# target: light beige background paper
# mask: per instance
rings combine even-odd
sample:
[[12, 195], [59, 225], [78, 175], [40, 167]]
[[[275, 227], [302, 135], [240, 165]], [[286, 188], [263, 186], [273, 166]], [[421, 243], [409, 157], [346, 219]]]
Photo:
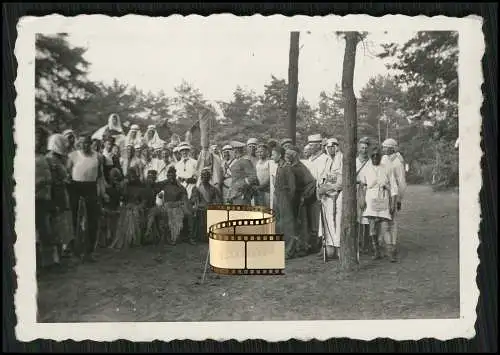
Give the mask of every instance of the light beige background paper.
[[[17, 25], [18, 35], [15, 51], [18, 66], [15, 86], [17, 94], [16, 102], [15, 139], [17, 147], [15, 159], [16, 241], [15, 248], [16, 262], [15, 269], [18, 287], [15, 293], [15, 303], [17, 319], [16, 334], [19, 341], [31, 341], [36, 339], [113, 341], [119, 339], [142, 341], [186, 339], [196, 340], [213, 339], [220, 340], [235, 339], [241, 341], [248, 339], [264, 339], [270, 341], [281, 341], [293, 338], [304, 340], [313, 339], [324, 340], [334, 337], [347, 337], [355, 339], [369, 340], [379, 337], [387, 337], [397, 340], [416, 340], [429, 337], [444, 340], [460, 337], [471, 338], [475, 335], [476, 308], [479, 292], [476, 283], [476, 272], [479, 262], [477, 253], [480, 216], [479, 193], [482, 184], [480, 164], [481, 155], [480, 138], [483, 72], [480, 65], [485, 48], [481, 18], [475, 17], [458, 18], [390, 15], [378, 18], [363, 15], [312, 17], [259, 16], [239, 17], [231, 15], [193, 16], [173, 16], [162, 18], [130, 15], [119, 18], [96, 15], [84, 15], [73, 17], [52, 15], [43, 17], [24, 17]], [[34, 171], [34, 141], [35, 93], [34, 88], [35, 34], [80, 31], [83, 35], [107, 32], [119, 23], [126, 23], [131, 34], [137, 31], [145, 31], [154, 35], [163, 31], [179, 32], [184, 31], [255, 31], [256, 36], [265, 37], [267, 31], [287, 31], [295, 30], [328, 33], [347, 30], [396, 33], [405, 31], [454, 30], [459, 32], [459, 79], [460, 185], [459, 210], [460, 306], [460, 317], [456, 319], [313, 321], [236, 322], [96, 323], [37, 323], [37, 289], [35, 272]], [[143, 60], [141, 53], [136, 53], [138, 61]], [[239, 70], [245, 70], [244, 64]], [[294, 277], [288, 273], [285, 277]]]

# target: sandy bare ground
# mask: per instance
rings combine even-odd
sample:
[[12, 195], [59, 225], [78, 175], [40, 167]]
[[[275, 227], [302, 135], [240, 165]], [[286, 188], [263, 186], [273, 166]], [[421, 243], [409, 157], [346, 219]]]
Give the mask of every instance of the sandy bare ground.
[[360, 271], [349, 274], [340, 273], [336, 260], [325, 264], [315, 255], [286, 262], [286, 276], [250, 276], [242, 277], [209, 275], [203, 286], [199, 284], [208, 245], [192, 246], [184, 243], [161, 251], [154, 247], [144, 247], [120, 252], [102, 251], [96, 264], [82, 264], [62, 274], [48, 274], [39, 278], [39, 322], [160, 321], [275, 320], [447, 318], [459, 317], [458, 199], [458, 194], [448, 192], [436, 193], [426, 186], [410, 186], [400, 216], [400, 263], [392, 264], [386, 260], [373, 261], [368, 257], [362, 257]]

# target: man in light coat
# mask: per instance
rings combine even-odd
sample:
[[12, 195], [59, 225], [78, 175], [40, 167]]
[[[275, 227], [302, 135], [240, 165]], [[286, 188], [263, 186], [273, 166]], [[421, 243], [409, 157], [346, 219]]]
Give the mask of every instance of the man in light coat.
[[321, 200], [322, 214], [319, 231], [321, 236], [325, 238], [327, 250], [327, 255], [336, 259], [339, 257], [340, 239], [340, 230], [342, 199], [342, 178], [343, 156], [339, 149], [339, 145], [338, 140], [334, 138], [327, 139], [326, 148], [328, 153], [328, 157], [320, 174], [320, 180], [318, 186], [318, 195]]
[[[317, 186], [318, 188], [321, 181], [321, 174], [324, 169], [328, 157], [322, 148], [322, 139], [321, 134], [313, 134], [308, 137], [308, 143], [311, 154], [308, 159], [308, 163], [306, 166], [310, 169], [311, 173], [316, 180]], [[308, 212], [309, 216], [308, 217], [311, 222], [311, 225], [313, 229], [312, 234], [321, 237], [319, 233], [320, 224], [322, 219], [322, 211], [320, 197], [318, 194], [318, 199], [313, 208], [310, 208]], [[321, 244], [322, 240], [320, 238], [316, 238], [318, 243], [315, 247], [313, 244], [311, 252], [315, 252], [321, 250]]]
[[396, 262], [396, 247], [398, 239], [398, 214], [401, 209], [403, 197], [407, 187], [405, 165], [402, 155], [397, 150], [398, 144], [394, 139], [390, 138], [385, 140], [382, 144], [383, 153], [382, 164], [384, 164], [388, 167], [390, 172], [394, 175], [397, 186], [398, 195], [397, 196], [396, 207], [392, 219], [389, 223], [388, 228], [388, 232], [391, 237], [387, 246], [387, 251], [392, 262]]

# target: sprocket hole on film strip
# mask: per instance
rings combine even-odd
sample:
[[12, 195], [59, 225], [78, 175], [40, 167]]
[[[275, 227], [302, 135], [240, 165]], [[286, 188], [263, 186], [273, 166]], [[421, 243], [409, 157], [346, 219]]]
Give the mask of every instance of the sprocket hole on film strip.
[[237, 205], [210, 205], [207, 209], [207, 232], [209, 239], [209, 255], [211, 271], [224, 275], [283, 275], [285, 267], [285, 246], [283, 234], [276, 233], [276, 220], [275, 213], [272, 209], [261, 206]]

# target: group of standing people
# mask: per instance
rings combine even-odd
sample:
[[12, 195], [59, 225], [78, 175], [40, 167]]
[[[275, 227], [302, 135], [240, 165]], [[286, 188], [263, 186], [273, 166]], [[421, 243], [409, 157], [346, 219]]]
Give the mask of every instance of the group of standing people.
[[61, 267], [65, 255], [81, 261], [95, 262], [95, 249], [100, 246], [119, 249], [151, 243], [175, 245], [181, 239], [193, 244], [207, 236], [199, 226], [204, 223], [204, 212], [209, 200], [213, 203], [222, 203], [222, 195], [210, 183], [212, 170], [198, 164], [196, 159], [192, 158], [192, 146], [187, 142], [181, 142], [176, 135], [168, 143], [160, 139], [154, 126], [149, 126], [143, 136], [139, 127], [133, 124], [125, 136], [117, 115], [111, 115], [108, 124], [93, 134], [77, 133], [72, 130], [51, 134], [45, 128], [37, 127], [35, 150], [36, 201], [37, 265], [44, 267]]
[[[343, 158], [337, 138], [324, 138], [319, 134], [310, 135], [302, 153], [289, 139], [265, 141], [250, 137], [245, 144], [234, 140], [220, 148], [217, 144], [202, 150], [196, 159], [191, 144], [173, 135], [168, 143], [160, 138], [155, 126], [148, 126], [143, 136], [139, 126], [133, 124], [125, 136], [119, 116], [112, 113], [106, 125], [93, 134], [76, 134], [72, 129], [50, 135], [39, 127], [36, 133], [36, 223], [39, 264], [60, 265], [61, 257], [67, 253], [84, 261], [94, 261], [93, 253], [98, 245], [118, 249], [152, 243], [174, 245], [181, 239], [193, 244], [206, 239], [206, 209], [209, 204], [259, 205], [273, 208], [277, 218], [277, 230], [285, 235], [286, 257], [291, 258], [317, 253], [324, 247], [330, 258], [338, 258], [341, 239]], [[372, 248], [374, 257], [378, 259], [386, 253], [392, 261], [396, 261], [397, 219], [406, 187], [404, 161], [393, 138], [384, 141], [381, 148], [371, 146], [368, 137], [359, 141], [357, 168], [359, 238], [361, 250], [367, 252]], [[87, 215], [83, 223], [80, 217], [82, 204]], [[84, 239], [76, 237], [83, 228], [86, 232]]]
[[[285, 235], [286, 257], [291, 258], [303, 256], [320, 251], [323, 257], [323, 246], [330, 258], [338, 258], [341, 242], [343, 158], [338, 139], [334, 138], [323, 138], [319, 133], [308, 136], [308, 141], [302, 152], [292, 144], [292, 139], [274, 140], [265, 142], [251, 137], [246, 143], [234, 142], [221, 148], [223, 174], [222, 187], [224, 203], [262, 205], [271, 207], [276, 213], [278, 231]], [[359, 243], [360, 251], [368, 253], [371, 249], [375, 260], [387, 255], [392, 262], [396, 261], [397, 225], [397, 215], [401, 208], [403, 196], [406, 189], [405, 164], [394, 139], [386, 139], [380, 147], [373, 146], [366, 136], [359, 141], [356, 168], [357, 198], [358, 202]]]

